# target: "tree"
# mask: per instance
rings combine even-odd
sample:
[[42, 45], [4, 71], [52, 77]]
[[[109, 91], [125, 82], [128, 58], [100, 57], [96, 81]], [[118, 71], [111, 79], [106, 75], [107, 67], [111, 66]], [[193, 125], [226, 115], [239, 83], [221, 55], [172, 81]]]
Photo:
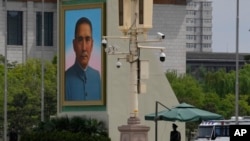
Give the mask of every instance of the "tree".
[[234, 85], [235, 83], [235, 73], [231, 72], [229, 73], [225, 73], [227, 72], [223, 69], [221, 69], [215, 72], [208, 72], [204, 79], [205, 81], [204, 90], [207, 92], [212, 92], [216, 93], [222, 97], [223, 97], [227, 94], [233, 92], [235, 89]]
[[[204, 98], [202, 107], [201, 108], [206, 110], [212, 112], [216, 113], [219, 112], [219, 107], [221, 100], [221, 99], [218, 94], [214, 93], [206, 93]], [[219, 114], [221, 114], [220, 112]]]
[[242, 94], [249, 94], [250, 96], [250, 88], [249, 90], [250, 86], [250, 64], [247, 64], [249, 65], [245, 65], [241, 70], [240, 68], [239, 75], [239, 93]]
[[167, 72], [167, 74], [166, 75], [177, 98], [180, 103], [185, 102], [194, 105], [199, 106], [197, 107], [202, 106], [202, 105], [204, 94], [202, 90], [202, 88], [199, 84], [193, 77], [189, 75], [185, 75], [177, 76], [178, 75], [174, 72]]
[[[40, 60], [34, 59], [30, 59], [24, 64], [15, 64], [14, 67], [8, 70], [8, 121], [10, 126], [14, 126], [18, 129], [22, 131], [30, 128], [35, 125], [36, 125], [40, 122], [41, 102], [41, 64]], [[56, 64], [52, 64], [51, 62], [45, 62], [44, 77], [44, 88], [45, 104], [44, 102], [45, 108], [45, 120], [48, 120], [50, 117], [50, 115], [56, 115], [57, 89], [57, 85]]]

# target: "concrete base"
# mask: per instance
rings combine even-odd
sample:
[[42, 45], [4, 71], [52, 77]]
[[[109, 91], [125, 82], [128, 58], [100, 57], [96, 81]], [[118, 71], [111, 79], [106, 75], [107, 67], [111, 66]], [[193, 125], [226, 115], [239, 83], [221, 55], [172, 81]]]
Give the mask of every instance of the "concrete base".
[[128, 120], [128, 125], [123, 125], [118, 127], [118, 130], [121, 132], [120, 141], [148, 141], [148, 132], [150, 129], [150, 127], [142, 125], [140, 125], [140, 119], [136, 117], [130, 117]]

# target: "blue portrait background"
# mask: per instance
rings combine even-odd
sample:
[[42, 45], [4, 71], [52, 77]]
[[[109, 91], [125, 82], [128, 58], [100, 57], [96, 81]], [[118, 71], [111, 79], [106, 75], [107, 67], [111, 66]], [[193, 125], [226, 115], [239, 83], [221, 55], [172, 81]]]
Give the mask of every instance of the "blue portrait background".
[[97, 70], [102, 74], [101, 71], [101, 46], [102, 26], [102, 9], [100, 8], [95, 8], [91, 9], [83, 9], [69, 10], [65, 11], [65, 44], [65, 70], [67, 70], [70, 66], [74, 64], [75, 58], [75, 54], [73, 48], [73, 42], [72, 44], [74, 37], [75, 25], [78, 19], [82, 17], [87, 17], [91, 22], [93, 31], [92, 31], [94, 43], [93, 45], [93, 49], [90, 60], [89, 65]]

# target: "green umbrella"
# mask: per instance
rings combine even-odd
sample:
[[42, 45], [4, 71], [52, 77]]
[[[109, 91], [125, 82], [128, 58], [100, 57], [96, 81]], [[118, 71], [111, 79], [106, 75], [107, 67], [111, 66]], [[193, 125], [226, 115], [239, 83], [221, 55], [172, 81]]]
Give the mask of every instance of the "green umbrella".
[[[199, 109], [191, 105], [185, 103], [181, 103], [181, 104], [169, 110], [165, 110], [158, 112], [158, 116], [157, 120], [174, 121], [187, 122], [194, 121], [211, 120], [216, 120], [223, 119], [223, 117], [221, 115], [207, 111]], [[153, 113], [145, 116], [145, 120], [156, 120], [155, 115], [157, 114]]]
[[[161, 103], [157, 101], [156, 102], [156, 106], [155, 113], [145, 115], [145, 120], [151, 120], [155, 121], [155, 141], [159, 140], [158, 139], [157, 131], [158, 125], [158, 120], [173, 121], [188, 122], [192, 121], [211, 120], [223, 119], [223, 117], [221, 115], [207, 111], [199, 109], [191, 105], [185, 103], [181, 103], [181, 104], [175, 107], [170, 109]], [[158, 104], [162, 105], [164, 107], [169, 110], [165, 110], [158, 112]]]

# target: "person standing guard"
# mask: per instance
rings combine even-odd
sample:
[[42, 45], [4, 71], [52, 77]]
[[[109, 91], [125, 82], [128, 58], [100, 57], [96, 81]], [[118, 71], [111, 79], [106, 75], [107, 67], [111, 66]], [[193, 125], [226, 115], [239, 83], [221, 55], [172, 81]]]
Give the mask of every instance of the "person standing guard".
[[179, 131], [177, 131], [177, 127], [179, 127], [177, 125], [173, 123], [172, 125], [173, 131], [171, 131], [170, 136], [170, 141], [181, 141], [181, 135]]

